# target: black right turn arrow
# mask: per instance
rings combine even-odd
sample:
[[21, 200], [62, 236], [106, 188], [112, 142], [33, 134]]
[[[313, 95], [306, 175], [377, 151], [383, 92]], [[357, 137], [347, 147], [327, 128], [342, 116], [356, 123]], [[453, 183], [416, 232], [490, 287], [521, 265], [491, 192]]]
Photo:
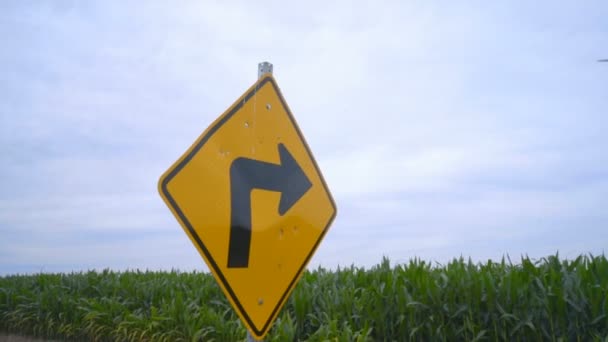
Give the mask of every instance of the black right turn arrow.
[[231, 222], [228, 261], [228, 268], [248, 268], [252, 224], [251, 215], [251, 190], [258, 189], [280, 192], [281, 196], [278, 207], [278, 214], [282, 216], [311, 188], [312, 184], [298, 163], [283, 144], [278, 144], [280, 159], [280, 164], [275, 164], [242, 157], [235, 159], [232, 163], [230, 169], [231, 203]]

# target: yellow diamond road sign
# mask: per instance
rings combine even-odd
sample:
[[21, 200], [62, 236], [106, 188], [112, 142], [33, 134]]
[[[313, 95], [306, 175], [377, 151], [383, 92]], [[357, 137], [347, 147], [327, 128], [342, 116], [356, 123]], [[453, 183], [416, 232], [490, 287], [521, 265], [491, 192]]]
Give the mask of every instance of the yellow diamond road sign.
[[159, 183], [160, 194], [206, 262], [227, 297], [244, 323], [256, 338], [264, 337], [283, 306], [336, 215], [335, 203], [308, 146], [273, 77], [267, 73], [248, 90], [198, 138], [194, 143], [161, 177]]

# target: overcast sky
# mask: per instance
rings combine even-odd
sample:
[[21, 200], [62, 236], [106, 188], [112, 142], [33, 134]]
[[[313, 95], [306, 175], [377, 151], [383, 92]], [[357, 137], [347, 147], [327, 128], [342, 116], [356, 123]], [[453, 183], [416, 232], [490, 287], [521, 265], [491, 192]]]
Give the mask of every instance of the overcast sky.
[[566, 2], [545, 1], [463, 2], [396, 1], [392, 2], [320, 2], [100, 1], [0, 1], [0, 274], [98, 269], [206, 269], [204, 262], [156, 191], [159, 177], [227, 107], [257, 80], [257, 63], [266, 60], [274, 63], [274, 75], [322, 171], [338, 207], [338, 215], [311, 262], [311, 267], [344, 265], [373, 266], [385, 256], [398, 263], [416, 257], [441, 263], [462, 255], [480, 261], [509, 255], [516, 261], [523, 253], [535, 258], [557, 253], [568, 258], [583, 253], [602, 254], [608, 245], [608, 64], [596, 61], [608, 57], [608, 4], [604, 1]]

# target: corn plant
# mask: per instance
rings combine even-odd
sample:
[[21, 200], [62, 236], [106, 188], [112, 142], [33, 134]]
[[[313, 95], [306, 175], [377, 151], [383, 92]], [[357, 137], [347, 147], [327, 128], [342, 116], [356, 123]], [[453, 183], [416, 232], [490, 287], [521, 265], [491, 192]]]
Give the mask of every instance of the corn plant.
[[[508, 259], [495, 262], [476, 263], [459, 257], [442, 266], [414, 258], [407, 263], [392, 265], [386, 258], [369, 270], [353, 266], [331, 270], [320, 267], [305, 273], [267, 337], [267, 341], [461, 341], [608, 341], [608, 262], [605, 256], [584, 255], [572, 260], [561, 259], [556, 255], [536, 260], [525, 257], [515, 264]], [[67, 340], [122, 341], [243, 341], [246, 337], [246, 331], [210, 274], [197, 272], [164, 272], [140, 271], [118, 272], [106, 270], [63, 274], [16, 275], [0, 277], [0, 332]]]

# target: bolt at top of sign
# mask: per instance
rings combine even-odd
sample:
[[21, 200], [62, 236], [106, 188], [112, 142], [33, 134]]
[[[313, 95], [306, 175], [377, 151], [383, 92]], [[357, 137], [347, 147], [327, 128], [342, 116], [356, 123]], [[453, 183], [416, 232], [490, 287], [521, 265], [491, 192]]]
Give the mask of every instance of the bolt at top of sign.
[[193, 145], [164, 173], [159, 182], [159, 192], [207, 264], [224, 293], [254, 338], [261, 339], [266, 335], [302, 274], [305, 268], [336, 216], [336, 206], [317, 164], [272, 75], [272, 64], [265, 62], [258, 65], [259, 79], [195, 141]]

